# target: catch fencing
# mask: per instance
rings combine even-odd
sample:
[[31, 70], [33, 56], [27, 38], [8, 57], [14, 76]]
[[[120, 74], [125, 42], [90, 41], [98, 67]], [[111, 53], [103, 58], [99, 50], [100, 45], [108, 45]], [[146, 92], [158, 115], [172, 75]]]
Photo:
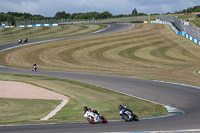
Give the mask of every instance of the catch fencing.
[[0, 28], [4, 28], [11, 27], [11, 22], [1, 22], [0, 20]]
[[193, 36], [191, 37], [195, 38], [200, 41], [200, 28], [198, 27], [186, 20], [185, 21], [181, 20], [180, 20], [175, 16], [160, 16], [161, 21], [167, 21], [172, 23], [178, 30], [183, 31], [190, 36]]
[[57, 19], [51, 20], [39, 20], [23, 21], [17, 21], [16, 24], [17, 26], [22, 25], [28, 25], [45, 24], [57, 24], [61, 25], [68, 24], [96, 24], [109, 23], [113, 23], [117, 22], [115, 23], [131, 22], [137, 22], [150, 21], [150, 17], [148, 16], [134, 16], [130, 17], [115, 18], [101, 19], [65, 19], [55, 20]]

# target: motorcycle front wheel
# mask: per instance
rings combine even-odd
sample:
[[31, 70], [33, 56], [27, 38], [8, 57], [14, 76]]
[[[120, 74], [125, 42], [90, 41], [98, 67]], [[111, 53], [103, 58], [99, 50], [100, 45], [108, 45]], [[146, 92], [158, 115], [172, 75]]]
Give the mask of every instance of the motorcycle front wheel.
[[122, 120], [123, 118], [126, 122], [130, 121], [129, 118], [129, 116], [124, 114], [122, 116]]
[[94, 124], [95, 122], [95, 121], [89, 118], [87, 118], [87, 119], [90, 124]]

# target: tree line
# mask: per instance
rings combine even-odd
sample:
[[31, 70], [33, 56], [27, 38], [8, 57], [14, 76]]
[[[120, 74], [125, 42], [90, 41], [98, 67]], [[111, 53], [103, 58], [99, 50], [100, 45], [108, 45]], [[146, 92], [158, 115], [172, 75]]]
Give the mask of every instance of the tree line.
[[[15, 25], [17, 21], [24, 21], [37, 20], [41, 20], [58, 19], [97, 19], [114, 18], [124, 17], [137, 16], [144, 16], [148, 15], [144, 13], [139, 13], [135, 7], [130, 14], [124, 14], [114, 15], [108, 11], [105, 11], [101, 13], [97, 12], [78, 13], [67, 13], [64, 11], [60, 11], [56, 13], [53, 17], [45, 17], [41, 15], [33, 15], [29, 13], [9, 12], [6, 13], [0, 12], [0, 22], [9, 22], [12, 24], [10, 25]], [[186, 9], [184, 9], [180, 11], [176, 11], [173, 13], [185, 13], [200, 12], [200, 6], [193, 6], [195, 7], [190, 7]], [[151, 15], [161, 15], [158, 13], [154, 14]], [[169, 12], [165, 14], [174, 14]]]
[[200, 12], [200, 6], [193, 6], [195, 7], [190, 7], [186, 9], [184, 9], [180, 11], [175, 11], [175, 13], [185, 13], [186, 14], [194, 12]]
[[11, 22], [11, 25], [15, 25], [17, 21], [25, 21], [38, 20], [42, 20], [59, 19], [100, 19], [111, 18], [124, 17], [133, 16], [137, 16], [148, 15], [144, 13], [138, 13], [136, 8], [133, 9], [131, 14], [124, 14], [114, 15], [108, 11], [105, 11], [101, 13], [97, 12], [78, 13], [67, 13], [64, 11], [60, 11], [55, 14], [55, 16], [51, 17], [47, 17], [40, 15], [33, 15], [29, 13], [10, 12], [4, 13], [5, 12], [0, 12], [0, 22]]

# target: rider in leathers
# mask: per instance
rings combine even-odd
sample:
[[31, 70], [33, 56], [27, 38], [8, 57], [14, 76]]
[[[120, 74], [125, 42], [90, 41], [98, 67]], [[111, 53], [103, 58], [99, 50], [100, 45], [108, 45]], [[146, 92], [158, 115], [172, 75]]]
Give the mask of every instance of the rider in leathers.
[[85, 113], [89, 110], [94, 113], [95, 113], [100, 116], [99, 112], [95, 109], [88, 108], [86, 105], [84, 108]]

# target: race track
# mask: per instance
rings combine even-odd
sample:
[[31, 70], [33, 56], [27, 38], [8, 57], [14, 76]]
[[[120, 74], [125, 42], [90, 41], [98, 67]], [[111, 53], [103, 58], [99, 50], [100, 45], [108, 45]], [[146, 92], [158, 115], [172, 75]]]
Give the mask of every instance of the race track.
[[[125, 122], [123, 121], [109, 122], [106, 124], [97, 124], [93, 125], [86, 123], [71, 123], [61, 124], [39, 125], [31, 125], [9, 126], [0, 126], [0, 133], [55, 133], [78, 132], [86, 133], [101, 132], [127, 132], [160, 131], [178, 130], [189, 129], [200, 129], [200, 117], [199, 113], [200, 107], [200, 88], [196, 87], [180, 85], [154, 81], [148, 80], [130, 78], [114, 76], [103, 75], [95, 74], [75, 73], [69, 72], [61, 72], [41, 71], [33, 72], [29, 70], [17, 69], [14, 68], [0, 67], [0, 72], [16, 73], [25, 74], [31, 74], [47, 76], [69, 79], [83, 82], [100, 86], [125, 93], [130, 95], [135, 96], [149, 100], [159, 103], [177, 108], [185, 112], [184, 114], [172, 117], [163, 118], [155, 119], [142, 120], [137, 122]], [[89, 35], [98, 34], [105, 34], [113, 32], [119, 32], [128, 29], [133, 25], [123, 24], [112, 24], [108, 29], [103, 31], [91, 34]], [[11, 43], [9, 44], [0, 44], [0, 51], [9, 47], [13, 47], [19, 44]], [[47, 39], [42, 41], [48, 41]]]

